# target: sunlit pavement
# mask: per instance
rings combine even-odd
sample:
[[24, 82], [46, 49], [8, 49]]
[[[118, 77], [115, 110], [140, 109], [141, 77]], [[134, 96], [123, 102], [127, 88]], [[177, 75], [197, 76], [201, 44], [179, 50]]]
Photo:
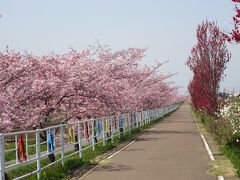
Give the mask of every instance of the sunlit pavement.
[[154, 127], [150, 131], [135, 142], [111, 158], [103, 161], [91, 172], [80, 178], [84, 180], [135, 180], [175, 180], [173, 179], [182, 180], [205, 180], [216, 179], [216, 177], [208, 175], [207, 171], [211, 168], [210, 161], [194, 122], [191, 115], [191, 108], [188, 104], [184, 104], [180, 109]]

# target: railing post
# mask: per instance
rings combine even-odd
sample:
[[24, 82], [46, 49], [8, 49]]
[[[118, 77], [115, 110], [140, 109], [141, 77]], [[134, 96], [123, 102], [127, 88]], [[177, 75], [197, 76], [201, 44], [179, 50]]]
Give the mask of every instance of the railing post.
[[131, 124], [130, 113], [128, 113], [128, 124], [129, 128], [128, 126], [129, 129], [129, 133], [131, 133]]
[[138, 114], [139, 118], [140, 128], [142, 125], [142, 117], [141, 116], [142, 112], [140, 111]]
[[154, 110], [150, 110], [151, 117], [149, 122], [151, 122], [153, 120], [154, 116]]
[[146, 111], [143, 111], [143, 124], [145, 127], [146, 121]]
[[152, 115], [150, 116], [152, 117], [150, 121], [152, 121], [153, 120], [155, 115], [154, 114], [154, 109], [152, 109], [151, 112]]
[[[47, 140], [48, 142], [49, 132], [51, 130], [47, 130], [46, 133]], [[47, 152], [49, 152], [49, 146], [47, 142], [46, 146], [47, 144]], [[55, 144], [54, 147], [56, 147]], [[54, 139], [55, 139], [55, 138], [54, 137]]]
[[20, 162], [18, 160], [18, 153], [17, 149], [18, 145], [18, 137], [19, 136], [15, 135], [15, 151], [16, 163]]
[[125, 127], [126, 129], [126, 115], [127, 114], [123, 115], [123, 131], [125, 137], [126, 132]]
[[148, 110], [146, 110], [145, 113], [145, 124], [149, 123], [148, 122]]
[[149, 123], [150, 123], [153, 117], [153, 110], [149, 110], [150, 116]]
[[149, 123], [151, 121], [152, 117], [152, 110], [148, 110], [149, 112]]
[[79, 152], [79, 157], [82, 158], [82, 147], [81, 134], [81, 122], [79, 122], [78, 125], [78, 138]]
[[86, 122], [84, 122], [83, 125], [83, 131], [85, 142], [87, 142], [86, 131]]
[[61, 124], [60, 129], [60, 137], [61, 151], [61, 156], [62, 166], [64, 166], [64, 126], [65, 125]]
[[148, 110], [146, 110], [145, 113], [145, 124], [149, 123], [148, 122]]
[[95, 151], [95, 138], [94, 127], [95, 129], [94, 124], [94, 120], [93, 118], [91, 122], [92, 128], [92, 139], [93, 151]]
[[153, 110], [149, 110], [150, 116], [149, 123], [150, 123], [153, 117]]
[[4, 173], [5, 167], [5, 142], [3, 134], [0, 134], [0, 180], [5, 180], [5, 171]]
[[28, 162], [28, 134], [26, 132], [25, 136], [26, 150], [26, 159]]
[[53, 136], [54, 142], [53, 143], [55, 148], [56, 146], [56, 129], [53, 129]]
[[149, 109], [147, 110], [148, 116], [147, 122], [148, 124], [151, 118], [150, 110]]
[[148, 110], [149, 118], [148, 119], [148, 123], [150, 123], [152, 117], [151, 112], [151, 110]]
[[117, 121], [118, 135], [118, 139], [120, 139], [121, 138], [120, 133], [120, 116], [117, 116]]
[[105, 119], [103, 117], [102, 122], [102, 131], [103, 141], [103, 145], [104, 147], [106, 143], [105, 140]]
[[151, 118], [151, 110], [148, 110], [148, 124], [150, 122]]
[[138, 129], [139, 125], [138, 122], [139, 124], [138, 118], [139, 120], [139, 115], [138, 117], [139, 113], [137, 111], [135, 114], [136, 121], [137, 127]]
[[152, 121], [155, 117], [155, 109], [153, 109], [152, 112]]
[[36, 152], [37, 166], [37, 179], [40, 179], [41, 168], [40, 157], [41, 154], [40, 149], [40, 132], [38, 128], [36, 131]]
[[110, 117], [110, 122], [111, 132], [110, 130], [111, 134], [111, 141], [113, 144], [114, 140], [114, 133], [113, 135], [114, 131], [113, 121], [113, 117]]
[[133, 129], [135, 129], [135, 112], [132, 112], [131, 116], [132, 128]]
[[146, 113], [146, 119], [145, 117], [146, 121], [146, 124], [148, 124], [149, 114], [149, 110], [147, 110]]
[[148, 110], [149, 112], [149, 120], [148, 122], [149, 124], [152, 118], [152, 110]]
[[151, 117], [150, 121], [152, 121], [154, 118], [154, 109], [152, 109], [151, 112]]

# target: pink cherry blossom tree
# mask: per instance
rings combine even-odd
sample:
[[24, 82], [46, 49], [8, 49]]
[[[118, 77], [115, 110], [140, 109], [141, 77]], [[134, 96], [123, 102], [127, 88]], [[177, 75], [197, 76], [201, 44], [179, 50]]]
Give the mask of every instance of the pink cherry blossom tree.
[[111, 49], [99, 45], [94, 48], [90, 48], [82, 51], [71, 50], [68, 54], [53, 54], [46, 56], [35, 56], [31, 54], [23, 54], [13, 51], [7, 51], [0, 54], [0, 122], [1, 124], [0, 131], [3, 132], [11, 131], [15, 129], [25, 129], [30, 127], [43, 128], [52, 123], [68, 122], [74, 120], [79, 120], [79, 117], [92, 116], [92, 117], [106, 115], [113, 113], [123, 113], [131, 111], [137, 111], [164, 106], [177, 101], [182, 97], [177, 93], [177, 88], [167, 81], [173, 74], [164, 75], [158, 72], [163, 64], [158, 64], [154, 67], [140, 66], [139, 63], [142, 59], [146, 50], [133, 48], [113, 52]]

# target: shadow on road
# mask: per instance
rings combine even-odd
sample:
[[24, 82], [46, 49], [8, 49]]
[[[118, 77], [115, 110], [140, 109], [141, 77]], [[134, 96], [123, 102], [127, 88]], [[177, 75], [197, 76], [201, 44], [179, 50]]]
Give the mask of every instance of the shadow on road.
[[162, 124], [166, 124], [175, 123], [189, 123], [193, 124], [195, 122], [190, 121], [186, 121], [182, 120], [183, 121], [179, 120], [172, 120], [170, 121], [163, 121]]
[[106, 164], [104, 165], [100, 168], [95, 170], [98, 171], [107, 171], [114, 172], [125, 171], [132, 170], [134, 169], [129, 166], [118, 164], [110, 164], [108, 165]]
[[142, 149], [138, 148], [139, 149], [136, 148], [134, 149], [124, 149], [123, 151], [129, 152], [134, 151], [144, 151], [146, 149]]
[[[158, 140], [169, 139], [167, 138], [152, 138], [147, 137], [143, 138], [139, 138], [136, 140], [137, 142], [144, 141], [153, 141]], [[149, 134], [150, 134], [150, 133], [149, 132]]]
[[194, 131], [179, 131], [165, 130], [153, 130], [148, 133], [149, 134], [195, 134], [198, 132]]

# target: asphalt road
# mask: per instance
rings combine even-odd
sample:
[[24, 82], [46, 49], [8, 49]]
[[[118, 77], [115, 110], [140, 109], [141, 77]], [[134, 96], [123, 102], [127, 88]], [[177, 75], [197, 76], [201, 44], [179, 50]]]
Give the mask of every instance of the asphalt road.
[[197, 128], [192, 118], [190, 106], [188, 104], [184, 104], [174, 113], [158, 124], [143, 136], [133, 143], [112, 157], [102, 161], [89, 173], [80, 178], [84, 180], [176, 180], [207, 180], [216, 179], [216, 177], [208, 175], [207, 171], [211, 168], [210, 161], [200, 136], [197, 130]]

